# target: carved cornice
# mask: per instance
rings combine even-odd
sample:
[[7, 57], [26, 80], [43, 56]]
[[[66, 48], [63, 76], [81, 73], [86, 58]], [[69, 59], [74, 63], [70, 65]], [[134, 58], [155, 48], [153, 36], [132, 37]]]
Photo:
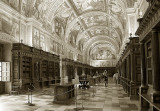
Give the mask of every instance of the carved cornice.
[[125, 58], [126, 60], [126, 57], [130, 54], [136, 53], [138, 51], [139, 53], [139, 50], [135, 50], [135, 48], [139, 48], [140, 46], [139, 41], [138, 43], [136, 42], [140, 40], [139, 39], [139, 37], [132, 37], [131, 39], [130, 37], [130, 42], [126, 44], [125, 50], [124, 51], [121, 57], [123, 61]]
[[148, 35], [148, 34], [152, 29], [153, 28], [157, 25], [158, 22], [160, 22], [160, 1], [158, 0], [154, 0], [156, 1], [153, 1], [152, 5], [148, 8], [145, 14], [139, 23], [139, 27], [136, 32], [137, 33], [135, 34], [140, 36], [140, 41], [143, 40], [146, 35]]

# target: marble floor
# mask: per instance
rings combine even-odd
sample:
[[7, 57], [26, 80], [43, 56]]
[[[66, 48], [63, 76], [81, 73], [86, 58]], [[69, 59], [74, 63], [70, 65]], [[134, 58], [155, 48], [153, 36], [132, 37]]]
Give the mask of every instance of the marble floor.
[[[124, 91], [121, 85], [115, 85], [114, 83], [110, 82], [106, 88], [103, 83], [97, 85], [88, 89], [82, 90], [83, 89], [78, 89], [77, 104], [77, 109], [80, 111], [139, 111], [139, 102], [134, 100], [135, 101], [131, 101], [130, 99]], [[53, 91], [53, 89], [49, 88], [45, 89], [45, 90], [37, 92], [33, 92], [33, 104], [34, 102], [35, 106], [29, 106], [27, 105], [28, 101], [28, 97], [27, 94], [23, 95], [22, 94], [17, 96], [18, 95], [10, 95], [12, 96], [6, 95], [0, 95], [0, 111], [75, 111], [72, 109], [76, 108], [75, 99], [74, 99], [68, 103], [70, 104], [64, 105], [62, 105], [53, 103], [54, 94], [52, 93]]]

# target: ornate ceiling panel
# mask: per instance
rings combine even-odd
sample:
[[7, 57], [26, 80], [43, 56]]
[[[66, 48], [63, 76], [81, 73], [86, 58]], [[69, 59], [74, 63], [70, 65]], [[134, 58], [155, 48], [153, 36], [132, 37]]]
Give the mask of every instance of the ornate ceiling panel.
[[134, 7], [134, 3], [138, 0], [126, 0], [127, 4], [128, 9], [129, 8], [133, 8]]
[[116, 50], [111, 46], [113, 45], [105, 41], [97, 41], [93, 43], [89, 48], [87, 53], [90, 55], [96, 52], [96, 48], [98, 50], [102, 48], [106, 50], [106, 49], [111, 51], [115, 56], [116, 54]]
[[91, 36], [104, 35], [109, 36], [109, 32], [107, 28], [97, 28], [89, 31], [91, 34]]
[[86, 43], [88, 39], [86, 38], [88, 37], [81, 39], [78, 44], [78, 47], [77, 48], [81, 51], [83, 51], [84, 47], [84, 43]]
[[87, 11], [94, 11], [92, 10], [104, 11], [105, 9], [105, 0], [72, 0], [72, 1], [76, 7], [78, 11], [79, 14], [81, 14]]
[[79, 23], [78, 21], [75, 25], [74, 23], [74, 25], [71, 29], [68, 37], [68, 41], [71, 45], [75, 47], [76, 46], [76, 42], [78, 35], [78, 34], [82, 32], [82, 28], [80, 24]]
[[82, 19], [88, 28], [89, 27], [97, 25], [103, 25], [107, 26], [108, 24], [108, 17], [107, 17], [103, 15], [91, 15], [93, 16], [89, 16]]
[[91, 37], [93, 37], [98, 36], [96, 37], [101, 36], [110, 36], [110, 38], [115, 39], [113, 40], [117, 41], [117, 42], [120, 46], [122, 41], [121, 42], [121, 38], [120, 35], [119, 35], [117, 30], [111, 27], [111, 30], [109, 27], [105, 26], [95, 26], [91, 27], [85, 30], [78, 34], [77, 41], [76, 39], [76, 44], [78, 44], [79, 40], [82, 39], [82, 38], [87, 36], [89, 40], [89, 38], [90, 38], [87, 34], [88, 31], [91, 35]]
[[67, 25], [68, 24], [69, 24], [77, 17], [72, 13], [69, 18], [68, 21]]
[[72, 11], [72, 10], [64, 1], [64, 3], [60, 5], [56, 11], [55, 10], [54, 16], [59, 16], [63, 18], [67, 18], [71, 15]]
[[123, 5], [121, 4], [123, 3], [121, 3], [116, 0], [111, 0], [110, 3], [110, 8], [113, 13], [115, 13], [120, 14], [125, 12], [124, 9]]

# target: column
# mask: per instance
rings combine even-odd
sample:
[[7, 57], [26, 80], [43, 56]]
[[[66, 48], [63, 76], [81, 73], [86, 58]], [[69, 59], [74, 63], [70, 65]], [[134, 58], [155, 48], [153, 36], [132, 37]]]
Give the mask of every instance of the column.
[[64, 84], [64, 79], [62, 78], [64, 78], [62, 65], [62, 58], [60, 54], [60, 76], [61, 80], [60, 84]]
[[129, 67], [128, 69], [129, 63], [129, 58], [128, 60], [129, 57], [127, 55], [126, 60], [126, 77], [128, 81], [129, 79]]
[[127, 64], [126, 59], [125, 57], [124, 62], [124, 77], [126, 81], [127, 76], [126, 72], [127, 74], [126, 66], [126, 62]]
[[129, 66], [129, 79], [131, 82], [131, 55], [128, 56]]
[[145, 47], [143, 42], [140, 43], [140, 48], [141, 54], [140, 52], [141, 56], [141, 87], [143, 87], [147, 86], [147, 82], [145, 81], [147, 80], [146, 73], [146, 66], [145, 62], [146, 64], [145, 59]]
[[76, 65], [74, 69], [75, 78], [74, 81], [75, 79], [74, 84], [78, 84], [79, 83], [79, 79], [77, 67]]
[[124, 78], [124, 61], [122, 59], [122, 78]]
[[124, 72], [125, 74], [124, 68], [125, 70], [124, 61], [123, 59], [122, 61], [122, 80], [121, 78], [122, 82], [122, 84], [124, 91], [125, 89], [125, 85], [124, 80], [125, 76]]
[[140, 49], [141, 63], [141, 85], [139, 90], [141, 95], [142, 94], [147, 93], [147, 88], [148, 90], [147, 86], [147, 82], [146, 69], [146, 64], [145, 51], [145, 46], [143, 42], [141, 42], [140, 45]]
[[127, 90], [129, 96], [130, 94], [130, 85], [129, 87], [130, 83], [130, 69], [129, 64], [130, 66], [129, 61], [129, 57], [128, 55], [126, 59], [127, 61], [127, 68], [126, 66], [127, 72]]
[[[26, 40], [24, 40], [24, 43], [28, 44], [29, 46], [33, 46], [33, 42], [32, 43], [33, 35], [32, 34], [33, 27], [32, 27], [32, 22], [29, 22], [27, 23], [27, 29], [26, 30], [27, 30], [27, 33], [26, 34], [27, 34], [27, 36], [25, 36], [26, 37]], [[20, 37], [20, 41], [22, 38]], [[24, 39], [25, 39], [25, 38]]]
[[82, 67], [82, 75], [85, 75], [85, 69], [86, 68]]
[[128, 68], [129, 66], [128, 70], [129, 68], [129, 73], [130, 87], [129, 91], [130, 90], [129, 94], [130, 92], [130, 99], [132, 99], [136, 97], [132, 95], [134, 95], [134, 88], [133, 75], [133, 54], [132, 52], [129, 56], [129, 63]]
[[63, 73], [64, 83], [68, 83], [69, 82], [68, 79], [67, 66], [68, 65], [66, 61], [63, 61]]
[[143, 108], [148, 108], [148, 104], [149, 105], [141, 96], [141, 94], [146, 94], [147, 92], [148, 86], [147, 88], [147, 83], [146, 68], [146, 64], [145, 60], [146, 62], [145, 53], [145, 46], [143, 42], [140, 42], [140, 48], [141, 62], [141, 86], [139, 87], [139, 91], [140, 97], [139, 95], [140, 99], [139, 97], [140, 100], [141, 110], [145, 109]]
[[66, 65], [66, 61], [64, 60], [63, 62], [63, 60], [60, 56], [60, 71], [61, 83], [60, 84], [62, 85], [66, 83], [68, 83], [66, 79], [69, 79], [67, 78], [66, 77], [66, 72], [67, 70]]
[[74, 72], [75, 76], [75, 80], [76, 79], [80, 78], [78, 76], [77, 66], [75, 66]]
[[[130, 55], [131, 56], [131, 82], [132, 84], [134, 83], [134, 54], [133, 54], [133, 51], [131, 51], [131, 55]], [[132, 50], [132, 49], [131, 49]]]
[[152, 60], [153, 76], [153, 91], [152, 98], [153, 102], [158, 103], [156, 102], [160, 103], [160, 84], [159, 86], [160, 82], [160, 72], [159, 68], [160, 64], [159, 49], [159, 38], [158, 33], [159, 33], [157, 29], [153, 29], [152, 32], [151, 44], [152, 46]]
[[122, 84], [122, 62], [120, 58], [120, 65], [119, 63], [120, 73], [120, 84]]
[[127, 77], [127, 58], [125, 58], [124, 63], [124, 68], [125, 74], [124, 72], [125, 76], [125, 90], [128, 94], [128, 90], [126, 89], [128, 89], [128, 85], [126, 84], [128, 84]]

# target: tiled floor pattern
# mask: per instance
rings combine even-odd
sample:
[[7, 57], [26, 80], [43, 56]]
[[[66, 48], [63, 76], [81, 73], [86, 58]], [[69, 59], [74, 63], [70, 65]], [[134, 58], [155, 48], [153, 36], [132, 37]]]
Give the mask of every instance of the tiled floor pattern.
[[[84, 90], [78, 89], [77, 106], [79, 109], [79, 111], [139, 111], [138, 101], [131, 101], [127, 95], [123, 90], [121, 86], [119, 85], [112, 84], [110, 83], [107, 88], [106, 86], [105, 88], [104, 84], [100, 84], [94, 87], [92, 87], [89, 89]], [[35, 106], [28, 106], [27, 104], [27, 100], [28, 96], [26, 95], [20, 95], [16, 96], [14, 95], [10, 96], [6, 95], [1, 95], [0, 98], [0, 111], [74, 111], [73, 109], [76, 107], [75, 102], [75, 101], [70, 102], [68, 105], [62, 105], [53, 103], [53, 99], [54, 97], [52, 91], [49, 89], [42, 92], [37, 92], [39, 93], [34, 92], [33, 95], [33, 104], [34, 102]]]

